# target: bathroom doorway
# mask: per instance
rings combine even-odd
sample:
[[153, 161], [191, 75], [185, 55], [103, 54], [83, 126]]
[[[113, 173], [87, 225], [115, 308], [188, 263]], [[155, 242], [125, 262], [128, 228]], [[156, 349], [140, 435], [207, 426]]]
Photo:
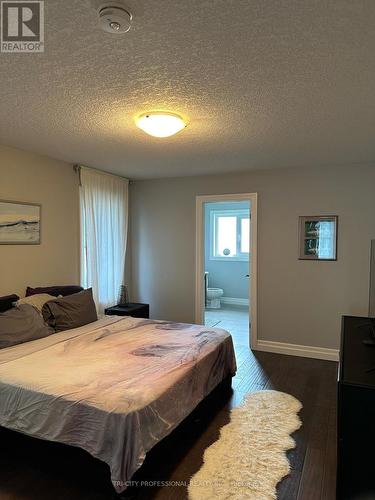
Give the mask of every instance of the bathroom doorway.
[[211, 327], [222, 328], [229, 331], [232, 335], [235, 345], [256, 347], [256, 208], [257, 198], [256, 194], [236, 194], [238, 195], [197, 196], [197, 263], [196, 286], [196, 322]]

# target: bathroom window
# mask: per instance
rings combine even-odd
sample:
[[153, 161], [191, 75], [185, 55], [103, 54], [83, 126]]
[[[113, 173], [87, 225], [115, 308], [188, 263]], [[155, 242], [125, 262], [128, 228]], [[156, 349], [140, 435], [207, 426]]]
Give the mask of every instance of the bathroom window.
[[212, 210], [210, 218], [211, 235], [210, 242], [210, 260], [249, 260], [250, 239], [249, 237], [250, 231], [250, 219], [249, 210]]

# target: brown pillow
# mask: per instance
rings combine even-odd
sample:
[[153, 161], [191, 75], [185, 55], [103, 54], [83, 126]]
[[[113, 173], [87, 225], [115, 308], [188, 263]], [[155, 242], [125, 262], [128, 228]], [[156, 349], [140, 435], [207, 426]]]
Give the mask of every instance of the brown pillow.
[[39, 314], [42, 314], [42, 309], [44, 304], [49, 301], [55, 299], [55, 297], [51, 295], [47, 294], [35, 294], [37, 295], [32, 295], [28, 297], [23, 298], [17, 301], [17, 305], [19, 306], [23, 304], [28, 304], [32, 306], [36, 309]]
[[83, 290], [83, 288], [79, 286], [73, 285], [65, 285], [61, 286], [43, 287], [33, 288], [27, 286], [25, 296], [27, 297], [32, 295], [41, 294], [48, 294], [57, 297], [60, 295], [65, 296], [74, 294], [79, 292]]
[[53, 333], [44, 322], [41, 316], [31, 305], [23, 304], [0, 314], [0, 349], [10, 347], [25, 342], [34, 340], [45, 337]]
[[88, 324], [97, 320], [97, 314], [95, 305], [92, 294], [92, 288], [69, 296], [52, 300], [44, 304], [42, 311], [43, 317], [46, 322], [50, 327], [54, 328], [56, 332], [72, 329]]

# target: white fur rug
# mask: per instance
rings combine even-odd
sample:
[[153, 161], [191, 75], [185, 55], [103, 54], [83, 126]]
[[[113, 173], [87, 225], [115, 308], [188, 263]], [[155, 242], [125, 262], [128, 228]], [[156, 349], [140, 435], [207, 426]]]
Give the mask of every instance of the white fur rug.
[[189, 487], [189, 500], [241, 500], [245, 499], [258, 500], [270, 500], [276, 498], [276, 487], [278, 483], [291, 469], [285, 452], [294, 447], [296, 442], [289, 436], [301, 426], [301, 422], [297, 414], [302, 407], [301, 403], [291, 395], [275, 391], [261, 391], [247, 395], [242, 405], [232, 410], [230, 422], [221, 429], [219, 440], [206, 449], [204, 456], [204, 463], [200, 470], [192, 477]]

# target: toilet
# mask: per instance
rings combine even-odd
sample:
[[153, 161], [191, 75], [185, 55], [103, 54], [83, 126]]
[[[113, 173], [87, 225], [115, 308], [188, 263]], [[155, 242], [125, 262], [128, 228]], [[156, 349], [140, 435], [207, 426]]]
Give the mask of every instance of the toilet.
[[209, 288], [209, 286], [206, 290], [207, 305], [205, 307], [213, 309], [217, 309], [221, 308], [221, 304], [220, 297], [223, 296], [224, 291], [220, 288]]

